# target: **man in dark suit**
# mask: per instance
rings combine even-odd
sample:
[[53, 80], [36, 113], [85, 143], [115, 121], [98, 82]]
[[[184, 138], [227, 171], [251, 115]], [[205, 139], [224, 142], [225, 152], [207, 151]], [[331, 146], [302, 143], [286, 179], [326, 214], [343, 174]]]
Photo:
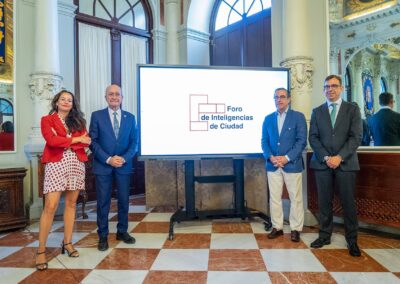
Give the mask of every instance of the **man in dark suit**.
[[379, 102], [381, 109], [368, 120], [369, 125], [370, 129], [374, 142], [374, 146], [400, 146], [400, 114], [392, 110], [394, 105], [393, 94], [386, 92], [379, 94]]
[[283, 88], [277, 88], [274, 93], [274, 98], [277, 111], [270, 114], [265, 118], [262, 129], [262, 139], [261, 141], [264, 157], [266, 161], [266, 166], [270, 196], [271, 216], [273, 228], [268, 238], [273, 239], [279, 236], [283, 235], [283, 217], [282, 198], [283, 184], [285, 183], [289, 194], [291, 206], [289, 219], [291, 230], [291, 240], [299, 243], [304, 221], [304, 213], [302, 193], [302, 172], [304, 168], [302, 153], [307, 143], [307, 126], [305, 118], [303, 114], [289, 108], [291, 98], [290, 92]]
[[314, 152], [311, 159], [310, 168], [314, 169], [318, 193], [319, 215], [319, 221], [320, 225], [319, 236], [316, 240], [311, 243], [311, 248], [319, 248], [325, 245], [330, 244], [333, 226], [333, 212], [332, 203], [334, 188], [334, 184], [338, 187], [344, 214], [345, 236], [347, 242], [350, 255], [355, 256], [360, 256], [361, 252], [357, 244], [357, 238], [358, 226], [356, 205], [354, 196], [356, 173], [359, 169], [358, 157], [356, 152], [361, 143], [362, 135], [362, 122], [359, 108], [355, 105], [342, 100], [340, 96], [343, 90], [342, 81], [340, 77], [336, 75], [330, 75], [325, 79], [324, 90], [327, 102], [314, 109], [312, 113], [310, 125], [309, 140], [311, 146]]
[[117, 240], [121, 240], [129, 244], [135, 243], [135, 239], [127, 233], [128, 225], [129, 193], [130, 181], [130, 177], [132, 173], [132, 160], [137, 151], [137, 133], [135, 116], [128, 112], [124, 111], [120, 108], [123, 98], [120, 87], [116, 85], [107, 86], [105, 97], [108, 104], [107, 108], [92, 113], [89, 131], [92, 141], [90, 148], [94, 155], [93, 166], [93, 172], [96, 176], [97, 210], [97, 220], [99, 241], [98, 246], [99, 251], [103, 251], [108, 249], [108, 216], [110, 207], [112, 187], [114, 181], [117, 187], [118, 209]]

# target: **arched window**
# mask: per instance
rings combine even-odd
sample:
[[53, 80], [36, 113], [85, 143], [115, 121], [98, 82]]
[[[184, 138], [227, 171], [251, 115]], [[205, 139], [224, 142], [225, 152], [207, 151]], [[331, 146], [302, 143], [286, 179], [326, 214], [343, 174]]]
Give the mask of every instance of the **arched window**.
[[0, 99], [0, 122], [1, 124], [4, 120], [8, 120], [10, 119], [5, 119], [6, 117], [10, 117], [12, 121], [13, 115], [13, 106], [11, 102], [5, 99], [1, 98]]
[[387, 87], [386, 79], [383, 77], [381, 77], [380, 81], [380, 85], [381, 93], [386, 92], [387, 92], [388, 88]]
[[271, 7], [271, 0], [224, 0], [220, 2], [215, 22], [215, 31], [242, 20], [253, 15]]
[[212, 14], [210, 26], [211, 42], [210, 48], [211, 58], [211, 65], [236, 66], [251, 66], [268, 67], [272, 66], [271, 22], [271, 0], [219, 0], [215, 2]]
[[[89, 123], [91, 113], [105, 107], [104, 93], [107, 86], [114, 83], [122, 87], [123, 103], [122, 108], [134, 114], [137, 114], [136, 75], [136, 64], [152, 63], [152, 44], [151, 31], [153, 27], [152, 14], [148, 0], [74, 0], [74, 4], [78, 6], [76, 18], [76, 88], [76, 93], [79, 97], [81, 107]], [[144, 193], [144, 167], [143, 162], [135, 162], [134, 182], [131, 194]]]

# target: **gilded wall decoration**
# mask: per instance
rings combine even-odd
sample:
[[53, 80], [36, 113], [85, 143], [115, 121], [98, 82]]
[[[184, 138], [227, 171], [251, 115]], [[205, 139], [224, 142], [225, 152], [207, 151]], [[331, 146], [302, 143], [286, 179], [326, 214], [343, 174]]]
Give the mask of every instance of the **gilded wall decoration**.
[[343, 9], [344, 9], [343, 15], [345, 19], [355, 18], [376, 10], [385, 8], [396, 5], [397, 4], [397, 0], [345, 0]]

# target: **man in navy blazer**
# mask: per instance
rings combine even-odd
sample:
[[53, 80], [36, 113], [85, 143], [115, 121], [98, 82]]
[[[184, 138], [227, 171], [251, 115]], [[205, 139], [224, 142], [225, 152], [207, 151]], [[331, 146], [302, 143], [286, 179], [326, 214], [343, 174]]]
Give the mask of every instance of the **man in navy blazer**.
[[343, 213], [345, 232], [345, 236], [348, 246], [349, 252], [351, 256], [360, 256], [361, 252], [357, 244], [357, 236], [358, 228], [357, 213], [354, 194], [355, 188], [356, 172], [360, 169], [357, 154], [357, 148], [360, 146], [363, 132], [361, 116], [359, 107], [342, 99], [341, 95], [343, 88], [341, 77], [334, 75], [330, 75], [325, 79], [324, 86], [324, 93], [327, 100], [326, 102], [313, 110], [310, 123], [309, 142], [314, 152], [310, 162], [310, 168], [314, 169], [318, 195], [319, 217], [319, 237], [311, 243], [311, 248], [320, 248], [326, 245], [330, 244], [333, 227], [333, 206], [334, 186], [338, 188], [343, 209]]
[[299, 243], [304, 221], [304, 213], [302, 191], [302, 172], [304, 168], [302, 153], [306, 146], [307, 142], [307, 127], [305, 118], [303, 114], [289, 108], [291, 97], [289, 91], [283, 88], [277, 88], [274, 93], [274, 98], [277, 109], [277, 111], [270, 114], [265, 118], [262, 129], [262, 139], [261, 141], [264, 157], [266, 161], [266, 166], [270, 196], [270, 211], [273, 228], [267, 238], [273, 239], [283, 234], [283, 219], [282, 198], [283, 184], [285, 184], [289, 194], [291, 204], [289, 218], [291, 230], [291, 240]]
[[381, 109], [371, 117], [370, 117], [368, 121], [370, 129], [374, 142], [374, 146], [400, 146], [400, 114], [392, 110], [394, 105], [393, 94], [386, 92], [379, 94], [379, 102]]
[[132, 172], [132, 161], [137, 151], [137, 135], [136, 120], [134, 115], [121, 109], [121, 105], [123, 97], [119, 86], [115, 85], [107, 86], [105, 98], [108, 104], [107, 108], [92, 113], [89, 131], [92, 138], [92, 142], [90, 148], [94, 156], [93, 165], [93, 172], [96, 177], [97, 209], [97, 221], [99, 241], [98, 246], [99, 251], [103, 251], [108, 249], [108, 220], [113, 182], [115, 182], [117, 188], [118, 208], [117, 240], [121, 240], [129, 244], [135, 243], [135, 239], [127, 233], [128, 225], [129, 195], [130, 179]]

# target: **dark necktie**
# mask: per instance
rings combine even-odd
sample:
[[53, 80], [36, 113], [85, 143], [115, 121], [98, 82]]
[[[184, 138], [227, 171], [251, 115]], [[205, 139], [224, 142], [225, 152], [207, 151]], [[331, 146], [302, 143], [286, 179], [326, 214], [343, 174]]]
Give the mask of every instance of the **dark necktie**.
[[336, 108], [337, 104], [335, 103], [333, 103], [331, 104], [332, 108], [330, 115], [332, 127], [334, 127], [335, 123], [336, 113], [337, 109]]
[[113, 115], [114, 115], [113, 126], [114, 133], [116, 138], [118, 138], [119, 128], [119, 122], [117, 116], [117, 112], [114, 112]]

